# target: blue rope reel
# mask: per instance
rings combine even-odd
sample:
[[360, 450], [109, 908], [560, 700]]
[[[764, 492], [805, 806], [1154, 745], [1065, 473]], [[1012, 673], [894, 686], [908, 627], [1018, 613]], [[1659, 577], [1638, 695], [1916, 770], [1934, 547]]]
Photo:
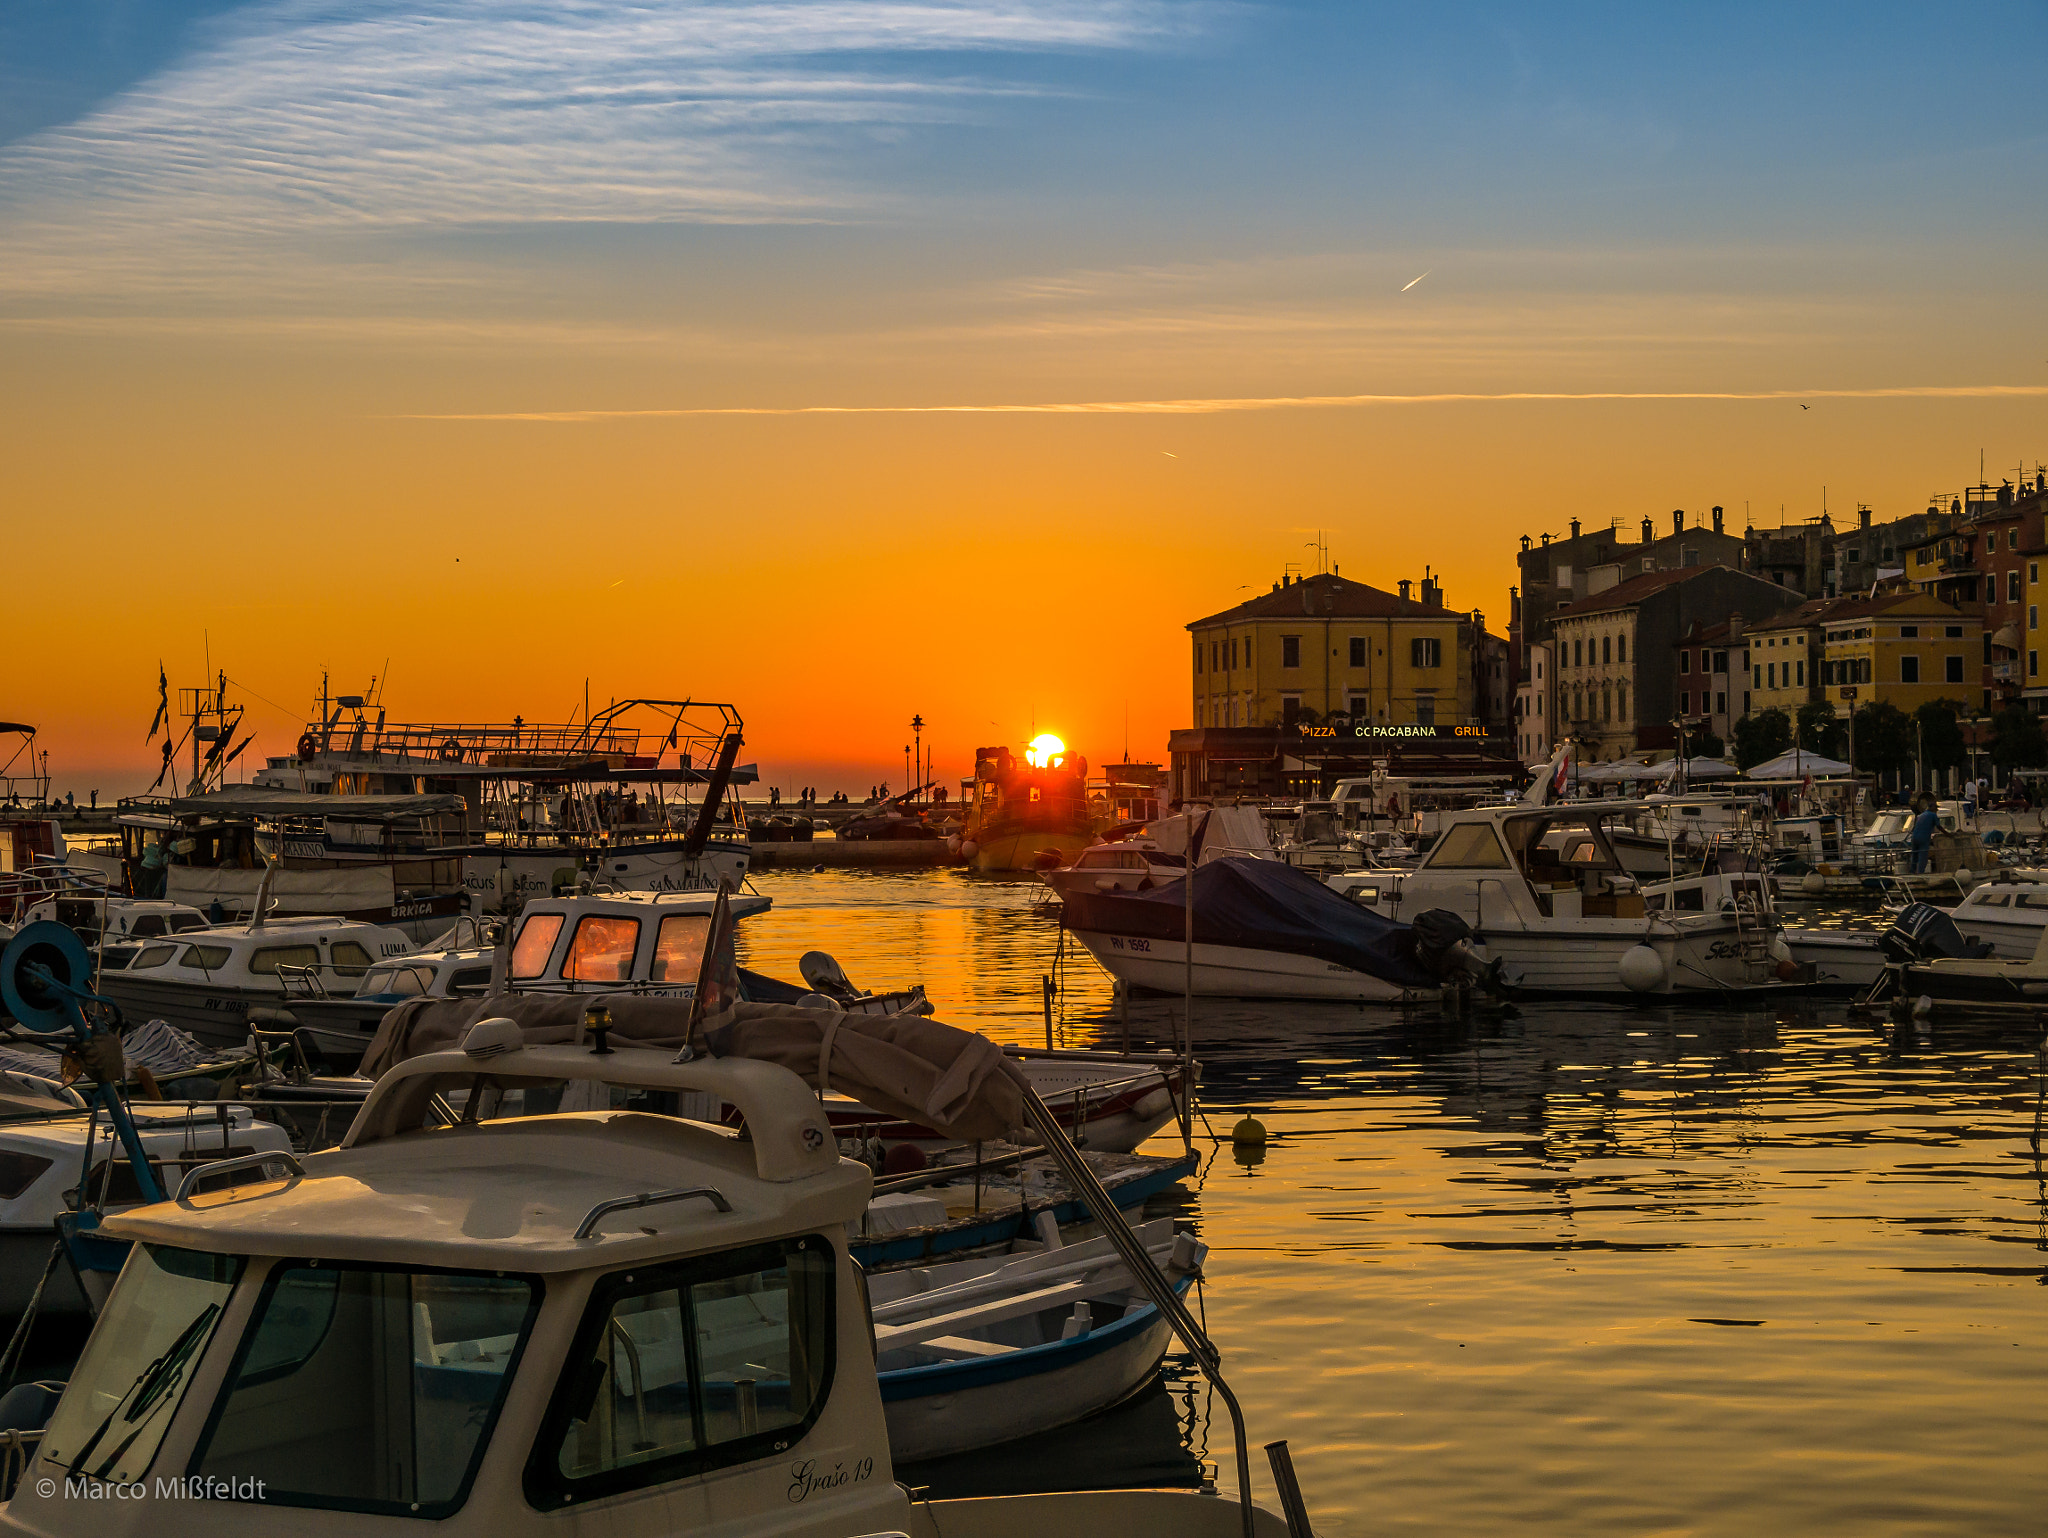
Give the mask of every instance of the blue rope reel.
[[45, 1034], [87, 1028], [79, 1003], [94, 999], [91, 989], [93, 966], [88, 950], [73, 928], [46, 919], [23, 927], [0, 955], [0, 1001], [19, 1024], [32, 1031]]

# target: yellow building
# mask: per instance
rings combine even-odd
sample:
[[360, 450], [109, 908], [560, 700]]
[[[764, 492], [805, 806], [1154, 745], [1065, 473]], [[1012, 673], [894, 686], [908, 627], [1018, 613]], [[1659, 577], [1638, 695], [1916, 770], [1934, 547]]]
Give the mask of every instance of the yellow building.
[[1269, 593], [1187, 625], [1192, 637], [1193, 724], [1197, 727], [1259, 727], [1283, 725], [1312, 714], [1317, 721], [1336, 716], [1381, 725], [1457, 726], [1478, 723], [1477, 668], [1483, 617], [1447, 611], [1434, 579], [1423, 579], [1420, 599], [1411, 598], [1406, 580], [1397, 596], [1331, 573], [1277, 583]]
[[1800, 708], [1823, 697], [1825, 619], [1845, 601], [1824, 599], [1808, 603], [1793, 611], [1742, 624], [1742, 643], [1749, 656], [1748, 714], [1775, 708], [1794, 718]]
[[[1979, 698], [1985, 649], [1982, 619], [1923, 592], [1839, 602], [1824, 617], [1823, 687], [1842, 713], [1881, 700], [1909, 714], [1930, 701], [1948, 699], [1971, 708]], [[1752, 667], [1758, 657], [1752, 642]]]

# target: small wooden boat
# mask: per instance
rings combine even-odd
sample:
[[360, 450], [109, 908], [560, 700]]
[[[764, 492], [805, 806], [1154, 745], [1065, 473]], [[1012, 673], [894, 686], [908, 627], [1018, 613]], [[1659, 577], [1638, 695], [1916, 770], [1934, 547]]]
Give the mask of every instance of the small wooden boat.
[[[879, 1378], [893, 1456], [908, 1462], [994, 1446], [1071, 1423], [1125, 1399], [1153, 1377], [1169, 1342], [1168, 1324], [1144, 1297], [1107, 1239], [1073, 1245], [1019, 1244], [1018, 1253], [880, 1273], [869, 1279]], [[1192, 1235], [1173, 1233], [1170, 1219], [1159, 1219], [1136, 1230], [1181, 1293], [1190, 1286], [1207, 1250]]]

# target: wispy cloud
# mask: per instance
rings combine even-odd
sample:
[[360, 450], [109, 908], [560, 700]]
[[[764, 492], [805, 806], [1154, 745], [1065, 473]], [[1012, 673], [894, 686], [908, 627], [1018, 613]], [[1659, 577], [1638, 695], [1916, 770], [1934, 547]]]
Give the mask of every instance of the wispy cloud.
[[830, 173], [819, 152], [867, 137], [958, 118], [1025, 86], [975, 75], [972, 60], [1004, 52], [1133, 48], [1188, 29], [1203, 13], [1150, 0], [841, 0], [623, 5], [587, 0], [446, 0], [344, 7], [312, 0], [242, 10], [213, 27], [199, 53], [84, 120], [25, 140], [0, 157], [0, 293], [28, 299], [87, 294], [186, 296], [278, 278], [294, 250], [373, 283], [433, 281], [374, 256], [373, 241], [408, 232], [574, 222], [768, 222], [842, 217], [878, 196]]
[[1780, 401], [2048, 397], [2048, 385], [1964, 385], [1801, 390], [1660, 392], [1457, 392], [1138, 400], [1059, 403], [757, 407], [696, 407], [454, 413], [408, 413], [395, 419], [430, 421], [571, 423], [628, 419], [737, 416], [1011, 414], [1068, 415], [1195, 415], [1233, 412], [1460, 403], [1647, 401], [1757, 402]]

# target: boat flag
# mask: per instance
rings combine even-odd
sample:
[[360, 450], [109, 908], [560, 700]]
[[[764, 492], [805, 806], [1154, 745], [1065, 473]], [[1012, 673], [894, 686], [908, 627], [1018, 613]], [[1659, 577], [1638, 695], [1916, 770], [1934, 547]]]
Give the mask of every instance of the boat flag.
[[159, 728], [168, 720], [168, 691], [167, 678], [160, 660], [159, 679], [159, 703], [145, 741], [153, 740]]
[[1570, 759], [1570, 748], [1567, 744], [1559, 753], [1552, 778], [1551, 793], [1556, 796], [1562, 796], [1566, 789]]
[[712, 1050], [713, 1033], [730, 1022], [732, 1009], [740, 1002], [739, 976], [734, 943], [734, 922], [730, 906], [730, 884], [722, 877], [703, 952], [695, 994], [692, 1003], [685, 1052], [695, 1052], [701, 1028], [706, 1047]]

